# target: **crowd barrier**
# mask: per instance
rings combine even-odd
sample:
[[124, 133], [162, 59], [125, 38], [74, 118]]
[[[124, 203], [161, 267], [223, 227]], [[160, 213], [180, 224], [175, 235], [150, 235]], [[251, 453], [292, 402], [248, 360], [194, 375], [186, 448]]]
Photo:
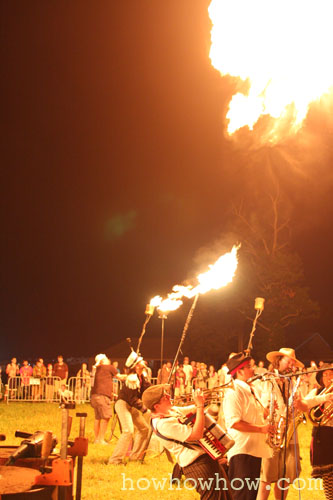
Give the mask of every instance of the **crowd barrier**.
[[61, 379], [58, 377], [49, 377], [41, 378], [27, 377], [23, 378], [18, 376], [16, 377], [9, 377], [8, 382], [5, 386], [5, 390], [4, 397], [7, 402], [14, 401], [35, 401], [56, 402], [60, 402], [60, 394], [59, 392], [61, 384]]
[[[67, 384], [64, 384], [59, 377], [53, 377], [37, 378], [31, 377], [23, 378], [18, 376], [16, 377], [10, 377], [5, 387], [4, 398], [7, 403], [18, 401], [22, 402], [26, 401], [53, 402], [59, 403], [63, 395], [67, 399], [72, 400], [78, 403], [83, 403], [90, 402], [91, 392], [92, 387], [90, 378], [78, 377], [73, 377], [69, 378]], [[117, 379], [113, 379], [113, 399], [116, 399], [120, 389], [121, 383]]]

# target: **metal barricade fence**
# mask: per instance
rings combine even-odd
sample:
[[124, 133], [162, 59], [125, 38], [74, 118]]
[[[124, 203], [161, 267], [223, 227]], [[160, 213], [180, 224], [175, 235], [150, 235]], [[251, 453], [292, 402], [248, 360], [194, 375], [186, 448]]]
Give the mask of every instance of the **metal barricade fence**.
[[[78, 403], [83, 403], [90, 402], [91, 395], [91, 391], [93, 386], [91, 383], [91, 378], [85, 377], [70, 377], [68, 381], [68, 390], [72, 393], [74, 401]], [[121, 382], [117, 379], [113, 379], [113, 399], [117, 399], [118, 394], [121, 387]]]
[[54, 377], [36, 378], [31, 376], [23, 377], [18, 376], [16, 377], [9, 377], [8, 382], [5, 386], [5, 392], [4, 397], [7, 403], [11, 401], [18, 401], [22, 402], [26, 401], [53, 402], [60, 402], [60, 395], [59, 393], [61, 380], [60, 377]]

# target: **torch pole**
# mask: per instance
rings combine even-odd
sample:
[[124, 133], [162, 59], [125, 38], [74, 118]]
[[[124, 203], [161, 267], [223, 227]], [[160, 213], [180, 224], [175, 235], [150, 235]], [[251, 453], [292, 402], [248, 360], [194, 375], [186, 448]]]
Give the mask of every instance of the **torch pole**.
[[164, 340], [165, 322], [166, 318], [167, 320], [167, 316], [166, 314], [161, 312], [159, 316], [159, 317], [161, 320], [161, 352], [160, 359], [161, 357], [160, 366], [161, 370], [162, 370], [164, 354]]
[[195, 297], [190, 310], [187, 317], [183, 330], [181, 338], [176, 355], [175, 356], [171, 370], [169, 375], [168, 382], [166, 383], [170, 384], [171, 379], [173, 375], [178, 358], [183, 344], [185, 340], [186, 334], [190, 323], [199, 297], [198, 293]]

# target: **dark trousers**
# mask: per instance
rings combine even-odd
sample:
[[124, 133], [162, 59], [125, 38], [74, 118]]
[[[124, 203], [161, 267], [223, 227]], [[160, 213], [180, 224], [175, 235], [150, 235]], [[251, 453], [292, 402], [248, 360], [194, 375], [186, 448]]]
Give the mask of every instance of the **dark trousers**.
[[230, 460], [228, 474], [231, 485], [233, 500], [255, 500], [257, 495], [260, 481], [261, 458], [245, 454], [234, 455]]
[[228, 479], [223, 469], [218, 462], [214, 460], [207, 454], [203, 454], [196, 459], [192, 464], [186, 466], [182, 469], [185, 476], [188, 480], [192, 479], [196, 490], [200, 495], [201, 500], [231, 500], [231, 496], [229, 490], [230, 487]]

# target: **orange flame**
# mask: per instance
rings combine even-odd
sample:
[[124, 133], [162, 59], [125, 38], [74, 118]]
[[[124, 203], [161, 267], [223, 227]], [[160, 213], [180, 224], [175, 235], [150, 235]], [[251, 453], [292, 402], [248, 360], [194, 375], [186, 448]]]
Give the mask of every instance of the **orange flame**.
[[333, 67], [331, 63], [332, 31], [331, 24], [333, 5], [331, 0], [250, 0], [212, 0], [209, 9], [209, 14], [212, 22], [210, 58], [213, 66], [224, 76], [228, 74], [239, 78], [248, 84], [248, 88], [232, 97], [227, 116], [229, 120], [228, 133], [232, 134], [245, 125], [252, 129], [262, 115], [268, 115], [273, 118], [270, 129], [264, 139], [276, 143], [280, 138], [282, 127], [286, 130], [286, 123], [289, 133], [297, 132], [307, 114], [310, 104], [332, 89], [333, 81]]
[[172, 292], [168, 294], [167, 298], [163, 299], [159, 296], [155, 296], [150, 302], [151, 305], [158, 308], [162, 312], [166, 312], [173, 311], [179, 308], [183, 303], [181, 299], [184, 297], [188, 298], [192, 298], [197, 295], [206, 293], [211, 290], [215, 289], [216, 290], [229, 284], [232, 280], [237, 269], [238, 261], [237, 253], [240, 246], [233, 246], [231, 251], [219, 257], [219, 258], [213, 265], [209, 265], [209, 270], [206, 272], [201, 274], [197, 277], [198, 283], [195, 287], [190, 285], [186, 286], [179, 285], [175, 285]]

